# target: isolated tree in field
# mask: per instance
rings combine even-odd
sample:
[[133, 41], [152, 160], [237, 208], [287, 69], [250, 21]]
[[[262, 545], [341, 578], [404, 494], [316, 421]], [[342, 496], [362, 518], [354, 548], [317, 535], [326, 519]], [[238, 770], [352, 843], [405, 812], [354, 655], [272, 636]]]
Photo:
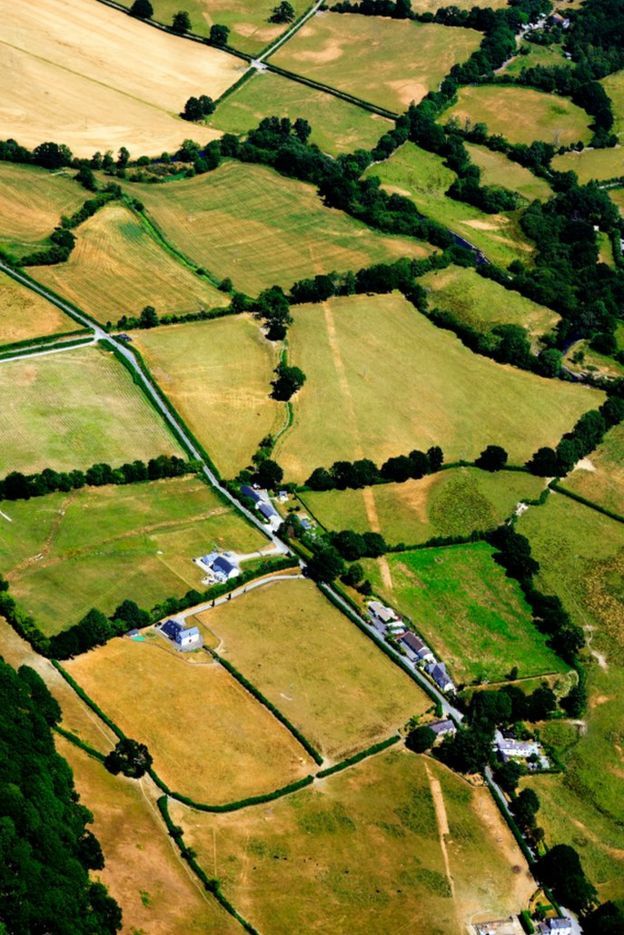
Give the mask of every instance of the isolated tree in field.
[[418, 753], [423, 753], [427, 750], [431, 749], [436, 739], [436, 735], [430, 727], [422, 725], [415, 728], [408, 733], [405, 742], [407, 748], [413, 752]]
[[217, 24], [213, 24], [210, 29], [209, 38], [211, 44], [220, 47], [227, 45], [229, 37], [229, 28], [223, 25]]
[[192, 27], [190, 17], [187, 11], [179, 11], [172, 17], [172, 30], [176, 33], [181, 35], [190, 31]]
[[286, 0], [282, 0], [277, 6], [273, 8], [272, 14], [269, 19], [270, 22], [277, 23], [287, 23], [292, 22], [295, 17], [295, 10], [291, 3]]
[[275, 371], [277, 377], [272, 383], [273, 388], [272, 395], [274, 399], [282, 401], [287, 401], [302, 387], [307, 377], [300, 368], [288, 366], [284, 363], [280, 363]]
[[150, 0], [135, 0], [130, 11], [131, 15], [143, 19], [150, 19], [153, 15], [153, 7]]
[[185, 104], [184, 109], [181, 116], [188, 121], [201, 121], [204, 117], [213, 113], [215, 109], [215, 105], [213, 99], [205, 94], [198, 97], [190, 97]]
[[476, 466], [482, 469], [492, 472], [501, 470], [506, 464], [508, 459], [508, 455], [505, 449], [497, 445], [488, 445], [481, 453], [475, 462]]
[[115, 747], [105, 758], [104, 765], [114, 775], [121, 773], [130, 778], [139, 778], [144, 775], [146, 771], [150, 769], [152, 764], [152, 757], [146, 745], [130, 738], [122, 738]]

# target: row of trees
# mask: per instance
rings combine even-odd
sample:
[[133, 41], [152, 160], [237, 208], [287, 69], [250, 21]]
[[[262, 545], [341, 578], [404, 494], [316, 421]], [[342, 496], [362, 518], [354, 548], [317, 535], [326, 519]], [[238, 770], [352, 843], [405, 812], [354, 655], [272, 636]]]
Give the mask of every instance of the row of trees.
[[425, 452], [415, 449], [408, 455], [389, 458], [379, 469], [371, 459], [361, 459], [351, 462], [345, 460], [337, 461], [328, 469], [321, 467], [315, 469], [307, 480], [305, 485], [312, 490], [344, 489], [349, 488], [355, 489], [383, 482], [403, 482], [410, 478], [417, 479], [440, 470], [444, 460], [443, 450], [438, 446], [432, 446]]
[[[571, 431], [564, 434], [556, 448], [540, 447], [526, 463], [527, 470], [536, 475], [546, 477], [562, 477], [569, 473], [578, 461], [593, 451], [602, 441], [606, 432], [612, 427], [624, 421], [624, 380], [611, 388], [613, 394], [596, 410], [590, 410], [581, 416]], [[623, 395], [614, 395], [619, 391]]]

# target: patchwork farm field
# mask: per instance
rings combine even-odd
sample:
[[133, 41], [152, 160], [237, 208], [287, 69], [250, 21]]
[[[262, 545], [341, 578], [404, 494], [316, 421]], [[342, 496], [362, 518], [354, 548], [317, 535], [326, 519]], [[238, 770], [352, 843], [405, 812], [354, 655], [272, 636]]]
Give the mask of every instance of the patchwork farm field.
[[514, 666], [518, 667], [520, 677], [565, 671], [564, 663], [545, 645], [545, 639], [532, 622], [530, 610], [517, 583], [505, 576], [504, 570], [492, 560], [493, 549], [486, 542], [387, 555], [392, 585], [390, 592], [380, 580], [380, 589], [414, 625], [437, 656], [446, 662], [451, 676], [459, 683], [468, 683], [474, 680], [502, 681]]
[[197, 620], [220, 640], [219, 653], [233, 664], [275, 704], [325, 756], [339, 760], [390, 736], [412, 716], [430, 708], [430, 700], [412, 680], [380, 652], [378, 648], [329, 602], [311, 582], [295, 580], [274, 583], [201, 614]]
[[79, 329], [79, 325], [63, 313], [55, 306], [34, 292], [18, 283], [6, 274], [0, 273], [0, 345], [37, 337], [45, 337]]
[[268, 116], [288, 117], [292, 120], [302, 117], [308, 120], [312, 128], [310, 141], [318, 145], [321, 150], [332, 155], [353, 151], [359, 148], [371, 149], [383, 134], [393, 127], [391, 122], [386, 119], [324, 92], [269, 72], [258, 72], [227, 97], [219, 106], [216, 112], [208, 121], [209, 125], [223, 132], [242, 134], [257, 126], [262, 118]]
[[490, 134], [501, 134], [513, 143], [529, 143], [539, 140], [559, 146], [581, 141], [588, 142], [591, 135], [589, 129], [590, 117], [586, 112], [566, 98], [528, 88], [497, 85], [482, 85], [478, 86], [463, 86], [458, 90], [458, 102], [440, 116], [439, 121], [445, 124], [454, 118], [462, 125], [467, 124], [486, 123]]
[[603, 149], [588, 149], [581, 152], [569, 152], [554, 158], [552, 162], [553, 169], [560, 172], [575, 171], [582, 185], [592, 180], [605, 180], [619, 177], [624, 175], [624, 147], [619, 146], [615, 148]]
[[62, 215], [71, 215], [86, 200], [87, 194], [81, 186], [74, 182], [68, 172], [52, 172], [32, 166], [1, 162], [0, 167], [0, 247], [19, 257], [30, 252], [50, 234], [59, 222]]
[[481, 250], [493, 262], [505, 268], [515, 259], [526, 263], [530, 261], [534, 246], [521, 231], [516, 213], [495, 215], [487, 214], [474, 207], [447, 197], [445, 193], [456, 179], [456, 175], [444, 165], [442, 158], [419, 148], [410, 141], [401, 146], [385, 161], [366, 170], [365, 175], [378, 177], [387, 191], [409, 197], [423, 214], [443, 225]]
[[536, 199], [545, 200], [553, 196], [552, 190], [545, 180], [535, 175], [528, 169], [516, 162], [507, 158], [504, 154], [493, 151], [484, 146], [466, 143], [466, 148], [472, 160], [481, 169], [481, 184], [488, 186], [501, 186], [516, 192], [521, 196], [529, 201]]
[[506, 289], [494, 281], [481, 276], [472, 269], [450, 266], [445, 269], [430, 272], [420, 279], [420, 283], [427, 290], [430, 309], [436, 307], [452, 314], [456, 320], [481, 332], [488, 332], [498, 324], [511, 324], [524, 327], [532, 338], [536, 339], [550, 331], [556, 326], [559, 316], [550, 309], [528, 299], [519, 293]]
[[490, 473], [474, 468], [455, 468], [403, 483], [384, 484], [357, 490], [307, 491], [299, 496], [303, 504], [323, 526], [334, 530], [351, 529], [358, 532], [379, 531], [390, 544], [418, 544], [436, 536], [468, 535], [474, 530], [486, 530], [497, 526], [512, 513], [521, 499], [537, 499], [543, 487], [543, 480], [527, 474], [511, 472]]
[[541, 563], [538, 585], [545, 592], [558, 594], [575, 622], [586, 628], [591, 662], [588, 673], [589, 702], [584, 729], [576, 744], [563, 753], [567, 768], [563, 774], [531, 780], [542, 801], [538, 820], [545, 829], [547, 841], [571, 843], [578, 851], [587, 874], [598, 888], [601, 899], [624, 898], [624, 843], [621, 781], [623, 765], [622, 736], [624, 685], [624, 541], [622, 525], [560, 495], [553, 494], [544, 506], [527, 512], [519, 520], [518, 531], [529, 537], [534, 557]]
[[[308, 380], [293, 399], [294, 425], [277, 442], [274, 455], [284, 469], [287, 479], [303, 482], [315, 467], [331, 465], [335, 460], [368, 457], [381, 464], [386, 458], [435, 445], [442, 446], [447, 461], [475, 458], [487, 444], [496, 443], [507, 449], [511, 463], [524, 462], [539, 446], [555, 444], [583, 413], [603, 399], [602, 393], [542, 378], [473, 354], [453, 335], [434, 326], [399, 294], [372, 297], [360, 296], [333, 299], [321, 305], [298, 306], [294, 311], [294, 322], [289, 332], [289, 362], [302, 368]], [[332, 411], [331, 424], [325, 416]], [[318, 404], [322, 388], [323, 405]]]
[[106, 714], [129, 736], [146, 743], [154, 759], [154, 769], [170, 788], [199, 802], [221, 804], [272, 791], [309, 773], [314, 763], [286, 728], [211, 657], [203, 651], [190, 654], [178, 653], [167, 646], [165, 638], [152, 631], [141, 641], [126, 638], [115, 638], [105, 645], [68, 663], [66, 668], [77, 682]]
[[3, 523], [0, 544], [0, 563], [15, 597], [48, 635], [76, 623], [94, 605], [109, 615], [126, 597], [149, 609], [169, 596], [181, 596], [192, 588], [201, 589], [202, 573], [191, 559], [217, 548], [247, 553], [263, 548], [268, 541], [197, 477], [188, 477], [117, 487], [85, 488], [81, 490], [3, 504], [1, 509], [12, 521]]
[[0, 427], [0, 477], [11, 471], [33, 472], [49, 467], [59, 470], [84, 468], [101, 461], [116, 465], [138, 458], [145, 460], [160, 454], [180, 454], [180, 448], [124, 368], [108, 352], [87, 346], [52, 355], [5, 362], [0, 367], [0, 407], [3, 417]]
[[573, 472], [565, 478], [563, 484], [565, 488], [586, 498], [613, 512], [624, 514], [624, 425], [621, 424], [610, 429], [601, 445]]
[[[188, 128], [178, 116], [189, 96], [204, 93], [216, 98], [242, 75], [245, 64], [222, 51], [190, 43], [172, 35], [151, 29], [136, 19], [121, 15], [118, 11], [86, 0], [43, 0], [35, 5], [0, 0], [4, 28], [2, 41], [5, 52], [0, 65], [0, 84], [3, 90], [0, 114], [5, 136], [13, 136], [24, 145], [34, 146], [49, 138], [67, 144], [76, 155], [89, 156], [96, 150], [116, 150], [123, 144], [136, 156], [176, 149], [188, 134]], [[150, 55], [136, 54], [148, 42]], [[211, 138], [211, 131], [204, 131], [204, 138]], [[46, 90], [53, 86], [54, 96]]]
[[200, 309], [227, 305], [228, 299], [205, 279], [199, 277], [161, 248], [130, 209], [118, 202], [105, 207], [77, 228], [75, 249], [66, 263], [32, 268], [33, 277], [102, 322], [116, 321], [124, 314], [138, 317], [146, 305], [153, 305], [159, 314], [195, 312]]
[[[191, 812], [170, 802], [172, 820], [183, 827], [186, 844], [196, 850], [201, 866], [214, 870], [221, 880], [224, 893], [256, 928], [281, 935], [295, 931], [383, 931], [412, 928], [415, 918], [422, 931], [442, 933], [462, 931], [467, 919], [504, 916], [522, 907], [535, 887], [524, 860], [485, 789], [475, 789], [434, 762], [399, 750], [391, 750], [283, 799], [236, 815], [208, 815]], [[454, 887], [454, 899], [445, 864], [445, 851]]]
[[418, 103], [430, 90], [435, 90], [453, 65], [464, 62], [480, 44], [481, 34], [474, 30], [379, 17], [351, 16], [325, 12], [308, 21], [300, 31], [270, 58], [274, 64], [397, 113], [404, 112], [412, 101]]
[[222, 164], [217, 170], [202, 176], [165, 185], [132, 185], [132, 193], [139, 197], [162, 230], [176, 246], [219, 278], [232, 277], [235, 287], [252, 295], [276, 283], [288, 288], [295, 280], [323, 272], [356, 270], [376, 262], [392, 261], [403, 256], [424, 257], [432, 251], [429, 246], [413, 239], [384, 236], [337, 210], [324, 207], [314, 188], [310, 185], [282, 177], [267, 167], [231, 161]]
[[261, 439], [277, 430], [283, 422], [283, 406], [270, 398], [270, 384], [277, 361], [277, 352], [272, 344], [265, 339], [257, 322], [249, 316], [231, 316], [211, 321], [175, 326], [134, 333], [134, 342], [143, 355], [155, 378], [225, 476], [232, 477], [248, 464]]

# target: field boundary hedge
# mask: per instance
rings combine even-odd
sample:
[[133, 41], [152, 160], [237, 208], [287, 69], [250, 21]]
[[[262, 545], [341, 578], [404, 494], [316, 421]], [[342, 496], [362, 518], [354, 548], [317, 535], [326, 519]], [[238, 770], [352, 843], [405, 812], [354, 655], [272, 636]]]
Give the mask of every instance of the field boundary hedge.
[[315, 777], [310, 773], [301, 779], [269, 792], [247, 797], [243, 799], [221, 804], [200, 803], [183, 794], [172, 791], [151, 767], [148, 773], [158, 787], [169, 797], [198, 811], [217, 814], [234, 812], [247, 807], [266, 803], [296, 792], [312, 783]]
[[313, 80], [283, 68], [268, 61], [265, 63], [268, 71], [273, 72], [283, 77], [310, 87], [315, 90], [319, 90], [339, 98], [346, 102], [391, 120], [396, 120], [399, 116], [399, 114], [339, 90], [333, 87]]
[[49, 345], [26, 347], [21, 350], [13, 351], [5, 351], [5, 348], [0, 349], [0, 360], [20, 359], [25, 357], [41, 355], [45, 354], [52, 350], [61, 351], [92, 344], [92, 338], [87, 334], [82, 338], [69, 341], [61, 342], [58, 345], [53, 343]]
[[89, 745], [76, 735], [70, 731], [66, 730], [58, 725], [54, 725], [54, 730], [68, 741], [85, 752], [90, 756], [103, 764], [105, 759], [105, 755]]
[[0, 352], [2, 353], [28, 347], [41, 346], [58, 342], [62, 343], [62, 339], [66, 337], [89, 336], [89, 329], [83, 328], [62, 332], [41, 337], [35, 337], [0, 345]]
[[616, 513], [574, 492], [569, 490], [562, 486], [555, 480], [549, 484], [550, 489], [580, 503], [585, 506], [596, 511], [617, 522], [624, 523], [624, 516]]
[[377, 743], [327, 768], [320, 771], [316, 774], [316, 778], [321, 779], [342, 771], [356, 764], [369, 757], [381, 752], [400, 741], [401, 738], [399, 734], [395, 734], [383, 741]]

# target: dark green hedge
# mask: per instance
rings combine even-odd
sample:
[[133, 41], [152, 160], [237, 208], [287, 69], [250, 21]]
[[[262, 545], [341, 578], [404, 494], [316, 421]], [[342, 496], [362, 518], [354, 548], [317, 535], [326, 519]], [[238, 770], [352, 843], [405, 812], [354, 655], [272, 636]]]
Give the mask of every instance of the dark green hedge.
[[345, 759], [340, 762], [317, 773], [317, 778], [324, 778], [333, 774], [341, 771], [397, 743], [400, 739], [400, 735], [397, 734], [385, 740], [377, 743], [364, 750]]
[[199, 811], [211, 813], [227, 813], [240, 810], [247, 807], [266, 803], [295, 792], [311, 784], [314, 780], [314, 776], [310, 774], [294, 782], [267, 793], [247, 797], [243, 799], [221, 804], [211, 804], [198, 802], [189, 797], [171, 790], [152, 768], [148, 773], [157, 786], [169, 797]]
[[103, 763], [105, 759], [105, 755], [100, 752], [86, 743], [73, 733], [64, 729], [58, 725], [55, 725], [54, 730], [74, 745], [80, 748], [93, 758]]
[[596, 511], [619, 523], [624, 523], [624, 516], [618, 514], [563, 487], [557, 481], [553, 481], [549, 485], [551, 489]]

